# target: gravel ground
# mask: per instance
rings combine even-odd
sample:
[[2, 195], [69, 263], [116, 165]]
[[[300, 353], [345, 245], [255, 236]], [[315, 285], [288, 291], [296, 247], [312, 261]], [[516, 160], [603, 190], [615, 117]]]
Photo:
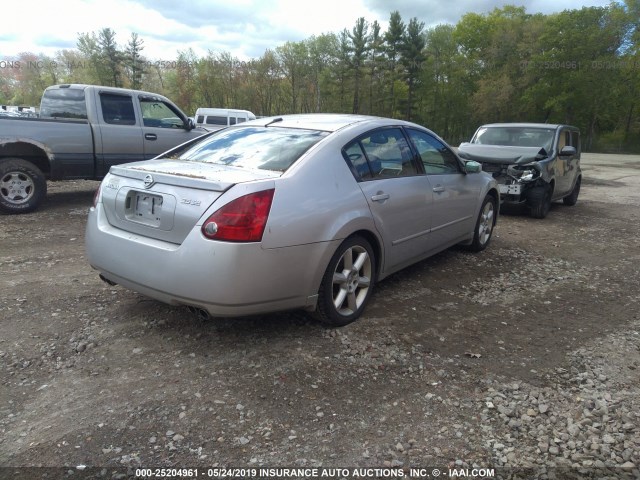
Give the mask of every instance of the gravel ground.
[[471, 476], [470, 468], [489, 468], [500, 478], [640, 478], [640, 280], [640, 156], [583, 155], [584, 189], [575, 208], [555, 203], [548, 218], [538, 221], [514, 211], [501, 216], [491, 247], [477, 256], [455, 248], [396, 274], [378, 285], [363, 319], [342, 329], [327, 330], [300, 312], [236, 319], [199, 320], [181, 308], [167, 306], [101, 282], [85, 261], [83, 242], [86, 211], [98, 183], [81, 181], [50, 184], [50, 194], [43, 209], [28, 216], [0, 216], [0, 460], [0, 478], [112, 477], [142, 468], [314, 468], [386, 468], [409, 475], [412, 468], [441, 469], [443, 476]]

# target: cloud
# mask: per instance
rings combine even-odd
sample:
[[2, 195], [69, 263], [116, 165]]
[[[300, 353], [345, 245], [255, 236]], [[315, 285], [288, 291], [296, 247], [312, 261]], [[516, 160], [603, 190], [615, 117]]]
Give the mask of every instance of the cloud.
[[[428, 27], [443, 23], [456, 24], [466, 12], [488, 13], [495, 8], [519, 2], [497, 0], [453, 0], [445, 4], [434, 0], [215, 0], [192, 0], [186, 3], [173, 0], [61, 0], [39, 4], [37, 16], [32, 14], [30, 2], [20, 1], [7, 2], [3, 6], [3, 18], [10, 18], [15, 21], [4, 22], [0, 36], [0, 53], [10, 56], [26, 51], [53, 56], [57, 50], [75, 48], [79, 33], [97, 32], [108, 27], [116, 32], [116, 40], [122, 48], [126, 45], [132, 32], [136, 32], [144, 42], [143, 54], [150, 59], [173, 60], [179, 52], [191, 49], [199, 56], [205, 56], [208, 51], [229, 53], [242, 60], [261, 57], [267, 49], [274, 49], [290, 41], [300, 41], [325, 33], [338, 33], [344, 29], [351, 30], [360, 16], [370, 23], [377, 20], [385, 32], [391, 11], [398, 10], [406, 24], [414, 16]], [[525, 5], [528, 13], [549, 13], [566, 9], [580, 8], [582, 4], [607, 6], [609, 0], [529, 0], [520, 4]]]
[[392, 11], [399, 11], [404, 22], [407, 23], [411, 18], [415, 17], [424, 22], [428, 27], [443, 23], [456, 24], [464, 14], [472, 12], [481, 14], [488, 13], [497, 8], [502, 8], [507, 5], [524, 6], [528, 14], [542, 13], [548, 14], [568, 9], [580, 9], [582, 5], [591, 6], [607, 6], [611, 0], [543, 0], [513, 1], [505, 0], [501, 1], [491, 0], [455, 0], [451, 2], [442, 2], [435, 0], [364, 0], [365, 7], [370, 11], [380, 15], [386, 15], [387, 20]]

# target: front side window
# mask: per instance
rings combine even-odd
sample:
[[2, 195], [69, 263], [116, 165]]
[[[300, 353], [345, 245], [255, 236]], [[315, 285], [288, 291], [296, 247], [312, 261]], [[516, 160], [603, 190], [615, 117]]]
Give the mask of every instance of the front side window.
[[411, 140], [418, 153], [424, 167], [425, 171], [428, 175], [460, 173], [460, 168], [458, 160], [450, 149], [437, 139], [425, 132], [409, 129], [408, 132]]
[[154, 97], [140, 96], [139, 98], [144, 127], [175, 128], [184, 128], [184, 122], [179, 114], [173, 107]]
[[411, 150], [401, 129], [397, 128], [387, 128], [373, 131], [359, 138], [343, 148], [343, 156], [362, 180], [411, 176], [417, 174], [417, 169], [412, 160]]
[[121, 95], [103, 92], [99, 94], [104, 122], [108, 124], [121, 125], [136, 125], [135, 115], [131, 96]]
[[284, 172], [310, 148], [329, 134], [323, 131], [274, 127], [241, 127], [221, 130], [201, 141], [179, 154], [178, 159], [182, 160], [232, 166], [239, 168], [267, 170], [278, 172]]
[[560, 132], [558, 143], [558, 151], [560, 151], [566, 146], [571, 145], [571, 136], [570, 131], [566, 130], [564, 130]]

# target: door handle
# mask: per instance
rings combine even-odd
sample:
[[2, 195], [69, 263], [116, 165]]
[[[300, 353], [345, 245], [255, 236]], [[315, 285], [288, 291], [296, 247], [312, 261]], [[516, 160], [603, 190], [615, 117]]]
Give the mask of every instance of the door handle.
[[377, 194], [372, 196], [371, 199], [372, 201], [377, 202], [383, 202], [389, 199], [391, 195], [380, 192]]
[[445, 187], [441, 186], [442, 185], [437, 185], [437, 186], [433, 188], [433, 192], [440, 193], [445, 191]]
[[157, 139], [157, 135], [156, 134], [146, 133], [145, 135], [145, 139], [150, 140], [155, 140]]

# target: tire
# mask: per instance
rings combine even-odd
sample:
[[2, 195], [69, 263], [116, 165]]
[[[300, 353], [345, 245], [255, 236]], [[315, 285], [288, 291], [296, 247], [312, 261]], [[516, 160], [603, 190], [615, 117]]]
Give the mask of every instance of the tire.
[[7, 158], [0, 161], [0, 211], [10, 214], [15, 214], [28, 213], [34, 211], [40, 204], [46, 196], [47, 187], [46, 180], [41, 170], [30, 162], [17, 158]]
[[550, 186], [547, 185], [543, 186], [535, 187], [528, 191], [527, 198], [527, 204], [530, 209], [531, 216], [535, 218], [542, 219], [546, 217], [550, 210], [551, 206], [552, 190]]
[[492, 237], [492, 233], [496, 222], [496, 201], [494, 197], [490, 195], [487, 195], [484, 200], [481, 208], [478, 217], [475, 227], [473, 242], [467, 247], [474, 252], [479, 252], [485, 249], [489, 244]]
[[579, 176], [576, 180], [576, 182], [570, 194], [563, 198], [563, 203], [568, 206], [574, 206], [577, 202], [580, 191], [581, 185], [581, 177]]
[[362, 313], [370, 297], [374, 284], [376, 268], [376, 260], [370, 243], [362, 237], [356, 235], [345, 240], [335, 252], [328, 265], [320, 286], [316, 316], [320, 322], [328, 326], [335, 327], [344, 326], [356, 320]]

